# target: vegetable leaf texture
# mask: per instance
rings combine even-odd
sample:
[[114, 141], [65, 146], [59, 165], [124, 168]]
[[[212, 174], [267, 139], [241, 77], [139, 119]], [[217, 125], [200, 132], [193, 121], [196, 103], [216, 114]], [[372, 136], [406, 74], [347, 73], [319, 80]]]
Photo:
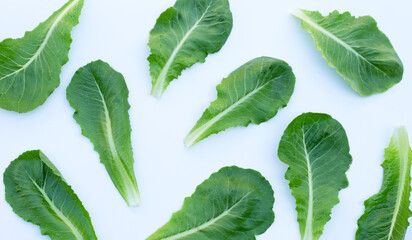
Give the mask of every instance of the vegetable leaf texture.
[[99, 153], [101, 162], [106, 168], [114, 184], [129, 206], [138, 206], [140, 203], [140, 197], [134, 172], [134, 161], [131, 140], [131, 129], [128, 110], [130, 106], [127, 100], [129, 92], [125, 81], [122, 75], [114, 70], [110, 65], [100, 60], [89, 63], [78, 70], [74, 75], [67, 89], [67, 98], [71, 105], [75, 110], [73, 117], [81, 127], [83, 135], [90, 139], [94, 146], [95, 151]]
[[234, 71], [217, 86], [217, 99], [206, 109], [201, 117], [185, 139], [185, 144], [188, 148], [203, 139], [211, 135], [235, 126], [248, 126], [250, 123], [259, 124], [267, 121], [275, 116], [280, 108], [285, 107], [289, 101], [294, 90], [295, 77], [290, 66], [285, 62], [281, 60], [268, 57], [260, 57], [250, 61]]
[[6, 39], [0, 43], [0, 107], [4, 109], [21, 113], [28, 112], [42, 105], [53, 91], [60, 85], [60, 75], [62, 66], [68, 61], [68, 54], [72, 40], [70, 34], [73, 27], [79, 23], [78, 19], [80, 15], [84, 0], [71, 0], [65, 4], [62, 8], [53, 13], [47, 20], [39, 24], [34, 30], [25, 33], [24, 37], [17, 39]]
[[151, 94], [157, 98], [161, 96], [171, 81], [177, 78], [183, 70], [199, 62], [204, 62], [208, 54], [215, 53], [219, 51], [225, 43], [232, 29], [233, 22], [228, 0], [177, 0], [174, 6], [169, 8], [160, 15], [154, 27], [150, 32], [149, 41], [148, 45], [151, 53], [148, 59], [150, 67], [150, 74], [152, 78], [152, 89]]
[[273, 206], [274, 202], [273, 191], [271, 186], [267, 180], [257, 171], [249, 169], [244, 169], [233, 166], [231, 167], [225, 167], [213, 174], [206, 180], [198, 186], [192, 196], [185, 199], [182, 209], [173, 214], [169, 222], [152, 234], [147, 240], [189, 240], [229, 239], [246, 240], [250, 240], [255, 239], [255, 235], [259, 235], [265, 232], [270, 226], [274, 220]]
[[384, 172], [383, 183], [380, 192], [365, 201], [365, 212], [358, 221], [358, 229], [356, 235], [356, 240], [399, 240], [404, 239], [408, 225], [409, 225], [408, 218], [412, 217], [412, 213], [409, 208], [410, 204], [411, 185], [411, 178], [410, 174], [412, 154], [409, 144], [407, 130], [403, 127], [395, 129], [390, 143], [388, 147], [385, 151], [385, 160], [382, 165]]
[[81, 202], [71, 188], [65, 181], [58, 170], [42, 152], [38, 150], [34, 150], [25, 152], [12, 162], [5, 171], [3, 180], [5, 185], [6, 200], [11, 206], [14, 212], [26, 221], [40, 226], [40, 230], [43, 235], [48, 235], [52, 240], [56, 239], [75, 240], [92, 240], [97, 239], [88, 213], [83, 206]]
[[349, 12], [341, 14], [337, 11], [331, 12], [328, 16], [324, 17], [318, 11], [297, 10], [294, 16], [300, 19], [302, 28], [310, 33], [314, 39], [318, 49], [322, 51], [322, 55], [326, 60], [328, 65], [335, 68], [336, 70], [354, 90], [362, 96], [367, 96], [378, 93], [384, 92], [397, 83], [401, 81], [403, 73], [403, 66], [389, 39], [378, 29], [376, 21], [371, 16], [365, 16], [357, 18], [351, 16]]
[[348, 186], [348, 181], [345, 173], [349, 168], [352, 161], [352, 157], [349, 153], [349, 146], [347, 137], [345, 131], [340, 123], [327, 114], [313, 113], [304, 113], [293, 120], [286, 129], [279, 144], [278, 153], [278, 158], [289, 166], [284, 177], [289, 181], [289, 186], [295, 199], [301, 238], [305, 240], [317, 240], [322, 234], [324, 226], [330, 219], [331, 209], [339, 202], [338, 195], [340, 190]]

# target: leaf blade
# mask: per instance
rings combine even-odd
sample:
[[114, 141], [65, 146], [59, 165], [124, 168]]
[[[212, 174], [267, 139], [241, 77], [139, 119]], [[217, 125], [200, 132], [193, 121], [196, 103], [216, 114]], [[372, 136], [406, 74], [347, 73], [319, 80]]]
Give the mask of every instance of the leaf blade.
[[204, 62], [207, 55], [218, 52], [222, 48], [228, 37], [231, 31], [233, 22], [228, 0], [177, 0], [174, 6], [168, 9], [159, 16], [154, 27], [150, 32], [148, 45], [150, 48], [151, 53], [148, 59], [150, 66], [150, 72], [152, 79], [152, 89], [151, 94], [157, 98], [159, 98], [172, 80], [177, 78], [183, 70], [190, 67], [197, 62]]
[[192, 196], [185, 199], [183, 206], [181, 210], [173, 214], [171, 220], [149, 237], [147, 240], [160, 240], [191, 239], [195, 240], [218, 239], [240, 239], [244, 240], [255, 239], [255, 235], [259, 235], [265, 232], [268, 227], [273, 223], [274, 219], [273, 206], [274, 202], [273, 191], [270, 185], [265, 178], [256, 171], [249, 169], [244, 169], [233, 166], [231, 167], [226, 167], [211, 175], [211, 177], [198, 186]]
[[122, 75], [109, 66], [108, 64], [100, 60], [88, 64], [77, 71], [67, 89], [67, 98], [70, 104], [75, 110], [73, 116], [82, 129], [82, 134], [88, 138], [93, 143], [95, 151], [99, 153], [100, 159], [106, 168], [114, 184], [129, 206], [136, 206], [140, 204], [140, 196], [134, 172], [134, 161], [131, 140], [131, 129], [128, 111], [130, 106], [127, 100], [129, 93], [124, 79]]
[[44, 235], [49, 235], [51, 239], [75, 239], [79, 240], [88, 239], [97, 239], [88, 213], [84, 208], [81, 202], [71, 188], [64, 180], [59, 172], [43, 153], [38, 151], [28, 151], [24, 153], [11, 163], [4, 173], [4, 181], [6, 193], [6, 200], [11, 206], [16, 214], [23, 218], [24, 220], [40, 226], [41, 233]]
[[324, 17], [317, 11], [310, 11], [299, 9], [293, 14], [296, 18], [300, 19], [302, 28], [310, 33], [314, 39], [317, 47], [322, 53], [322, 55], [326, 60], [328, 65], [336, 69], [336, 70], [352, 88], [362, 96], [369, 96], [373, 94], [384, 92], [401, 81], [403, 73], [403, 67], [402, 63], [388, 38], [378, 29], [376, 21], [372, 17], [368, 16], [357, 18], [353, 17], [347, 12], [340, 14], [336, 11], [330, 13], [328, 16]]
[[279, 109], [286, 106], [294, 90], [295, 77], [289, 65], [285, 61], [267, 57], [261, 57], [252, 60], [235, 70], [217, 86], [217, 98], [205, 111], [185, 139], [185, 144], [188, 148], [203, 139], [211, 135], [235, 126], [247, 126], [251, 123], [258, 124], [267, 121], [275, 116]]
[[385, 150], [385, 160], [382, 165], [384, 172], [384, 177], [382, 186], [379, 192], [365, 201], [365, 212], [358, 221], [358, 229], [356, 233], [356, 239], [392, 240], [399, 239], [404, 239], [407, 228], [409, 225], [408, 218], [412, 217], [412, 213], [409, 207], [410, 203], [409, 199], [411, 191], [410, 185], [411, 181], [410, 171], [411, 167], [412, 151], [410, 148], [407, 131], [404, 127], [395, 129], [390, 144]]
[[285, 174], [285, 178], [289, 181], [289, 185], [293, 195], [296, 200], [296, 208], [298, 215], [298, 220], [302, 239], [319, 239], [323, 231], [324, 225], [329, 221], [332, 208], [339, 202], [338, 195], [339, 191], [347, 187], [348, 183], [345, 172], [349, 169], [352, 159], [349, 153], [349, 145], [345, 131], [340, 123], [327, 114], [311, 113], [304, 113], [293, 120], [286, 129], [279, 144], [278, 153], [278, 158], [289, 166]]
[[61, 67], [68, 61], [68, 54], [72, 40], [70, 34], [73, 27], [79, 23], [78, 19], [80, 15], [84, 0], [70, 0], [61, 8], [52, 14], [46, 21], [39, 24], [34, 30], [25, 33], [24, 37], [17, 39], [6, 39], [0, 43], [0, 107], [4, 109], [21, 113], [31, 111], [44, 103], [48, 97], [60, 83], [59, 76], [61, 71]]

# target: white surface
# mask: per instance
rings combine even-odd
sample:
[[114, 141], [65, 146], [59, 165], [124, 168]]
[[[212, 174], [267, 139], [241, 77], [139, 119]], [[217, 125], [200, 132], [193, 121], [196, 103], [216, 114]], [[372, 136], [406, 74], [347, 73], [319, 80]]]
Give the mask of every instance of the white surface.
[[[348, 134], [353, 162], [347, 174], [351, 185], [340, 193], [340, 203], [333, 209], [331, 219], [326, 225], [322, 239], [345, 240], [354, 239], [358, 219], [364, 210], [363, 202], [379, 190], [382, 180], [383, 151], [389, 142], [394, 125], [405, 125], [412, 134], [412, 88], [411, 75], [412, 55], [411, 40], [412, 4], [409, 0], [369, 1], [348, 0], [344, 1], [316, 0], [309, 1], [231, 0], [234, 25], [231, 35], [221, 51], [208, 57], [204, 64], [197, 64], [185, 71], [179, 79], [172, 82], [159, 101], [150, 96], [151, 83], [147, 58], [149, 51], [147, 45], [149, 32], [161, 12], [174, 4], [174, 0], [139, 1], [131, 0], [86, 0], [79, 24], [72, 32], [73, 41], [69, 62], [63, 68], [60, 85], [43, 106], [27, 114], [21, 114], [0, 110], [0, 239], [14, 240], [35, 239], [49, 239], [41, 236], [38, 227], [24, 221], [14, 213], [5, 200], [2, 174], [10, 162], [26, 150], [41, 149], [57, 167], [79, 197], [90, 214], [97, 235], [101, 240], [130, 239], [143, 240], [169, 220], [172, 213], [180, 209], [184, 198], [191, 195], [197, 185], [223, 166], [234, 165], [258, 170], [269, 180], [275, 191], [275, 223], [257, 240], [295, 240], [300, 239], [294, 201], [284, 177], [286, 165], [280, 162], [276, 154], [280, 137], [291, 120], [303, 112], [311, 111], [328, 113], [341, 122]], [[65, 90], [75, 70], [95, 59], [103, 59], [124, 75], [130, 91], [132, 138], [135, 160], [135, 170], [142, 198], [142, 205], [137, 208], [128, 208], [112, 183], [89, 140], [81, 135], [80, 128], [72, 117], [73, 111], [65, 98]], [[405, 69], [403, 81], [385, 93], [366, 98], [358, 96], [334, 70], [326, 65], [309, 34], [300, 28], [299, 21], [289, 14], [298, 7], [313, 10], [320, 10], [324, 15], [332, 10], [349, 11], [356, 16], [372, 15], [383, 32], [387, 34], [403, 62]], [[183, 139], [212, 100], [216, 98], [215, 86], [232, 71], [247, 61], [263, 55], [284, 59], [291, 65], [297, 78], [295, 90], [288, 107], [281, 110], [275, 118], [258, 126], [236, 127], [208, 138], [189, 149], [184, 148]], [[22, 37], [25, 31], [32, 29], [64, 4], [66, 0], [0, 0], [0, 39]], [[408, 230], [406, 239], [412, 239], [412, 229]]]

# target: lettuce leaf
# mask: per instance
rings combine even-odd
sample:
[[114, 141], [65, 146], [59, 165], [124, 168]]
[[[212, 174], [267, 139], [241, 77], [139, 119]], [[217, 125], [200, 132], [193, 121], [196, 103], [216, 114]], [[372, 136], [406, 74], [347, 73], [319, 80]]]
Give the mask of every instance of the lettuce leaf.
[[21, 113], [30, 111], [43, 104], [52, 92], [59, 86], [60, 82], [59, 78], [62, 66], [68, 61], [68, 54], [72, 40], [70, 34], [73, 27], [77, 25], [79, 16], [83, 5], [84, 0], [69, 0], [63, 7], [52, 14], [46, 21], [41, 23], [33, 30], [25, 34], [23, 38], [17, 39], [6, 39], [0, 43], [0, 108]]
[[331, 12], [328, 16], [324, 17], [318, 11], [297, 10], [294, 16], [300, 19], [302, 28], [310, 33], [316, 42], [318, 49], [322, 51], [322, 55], [326, 60], [328, 65], [334, 67], [337, 71], [353, 89], [363, 96], [368, 96], [376, 93], [380, 93], [387, 90], [397, 83], [401, 81], [403, 73], [403, 67], [402, 63], [386, 35], [378, 29], [376, 21], [372, 17], [367, 16], [356, 18], [352, 16], [347, 12], [341, 14], [337, 11]]
[[274, 117], [277, 113], [279, 109], [286, 106], [294, 90], [295, 77], [290, 66], [284, 61], [268, 57], [260, 57], [250, 61], [234, 71], [217, 86], [217, 99], [206, 109], [201, 117], [185, 139], [185, 145], [189, 147], [209, 136], [224, 130], [230, 127], [240, 126], [247, 126], [251, 123], [258, 124], [265, 122]]
[[151, 53], [148, 59], [150, 66], [150, 72], [152, 79], [152, 89], [151, 94], [157, 98], [159, 98], [172, 80], [176, 79], [181, 73], [185, 69], [198, 62], [204, 62], [208, 54], [214, 53], [219, 51], [225, 43], [231, 31], [233, 22], [228, 0], [177, 0], [174, 6], [169, 8], [160, 15], [150, 33], [148, 47], [149, 45]]
[[289, 166], [285, 176], [288, 181], [293, 196], [296, 200], [296, 207], [300, 229], [301, 238], [305, 240], [317, 240], [322, 234], [324, 226], [330, 219], [331, 209], [339, 202], [338, 195], [340, 190], [348, 186], [348, 181], [345, 173], [349, 168], [352, 158], [349, 152], [349, 146], [347, 137], [345, 131], [340, 123], [327, 114], [313, 113], [304, 113], [293, 120], [286, 129], [279, 144], [278, 155], [279, 159]]
[[127, 100], [129, 92], [123, 76], [112, 68], [105, 62], [100, 60], [90, 63], [78, 70], [73, 77], [67, 89], [67, 98], [71, 105], [75, 110], [73, 117], [81, 127], [83, 135], [89, 138], [93, 144], [95, 150], [99, 153], [101, 162], [104, 164], [114, 184], [129, 206], [136, 206], [140, 204], [140, 197], [134, 172], [134, 161], [131, 140], [131, 129], [128, 110], [130, 106]]
[[265, 232], [270, 226], [274, 220], [273, 206], [274, 202], [273, 191], [271, 186], [267, 180], [257, 171], [249, 169], [244, 169], [233, 166], [231, 167], [225, 167], [213, 174], [206, 180], [198, 186], [192, 196], [185, 199], [182, 209], [173, 214], [169, 222], [155, 232], [146, 240], [173, 240], [177, 239], [188, 240], [229, 239], [246, 240], [251, 240], [255, 239], [255, 235], [259, 235]]
[[411, 178], [410, 173], [411, 167], [412, 151], [409, 145], [408, 135], [405, 127], [400, 127], [395, 130], [389, 145], [385, 152], [385, 160], [382, 165], [384, 172], [383, 183], [380, 192], [365, 201], [365, 212], [358, 221], [358, 229], [356, 235], [356, 240], [399, 240], [404, 239], [407, 228], [409, 224], [408, 219], [412, 216], [412, 212], [409, 208], [410, 204], [411, 185]]
[[3, 180], [5, 185], [6, 200], [11, 206], [14, 212], [26, 221], [40, 226], [40, 230], [43, 235], [49, 235], [50, 239], [81, 240], [92, 240], [97, 239], [88, 213], [83, 206], [81, 202], [71, 188], [65, 181], [58, 170], [42, 152], [38, 150], [34, 150], [25, 152], [12, 162], [5, 171]]

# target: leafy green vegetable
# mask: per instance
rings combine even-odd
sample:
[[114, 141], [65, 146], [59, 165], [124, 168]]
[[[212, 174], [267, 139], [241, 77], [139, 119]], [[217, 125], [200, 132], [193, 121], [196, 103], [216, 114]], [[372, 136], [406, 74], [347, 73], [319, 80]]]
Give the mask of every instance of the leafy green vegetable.
[[185, 144], [189, 147], [212, 134], [218, 133], [230, 127], [241, 126], [247, 126], [251, 123], [258, 124], [267, 121], [275, 116], [279, 109], [286, 106], [294, 90], [295, 77], [289, 65], [285, 62], [277, 59], [266, 57], [261, 57], [250, 61], [231, 73], [227, 78], [223, 79], [221, 84], [217, 86], [217, 99], [210, 104], [196, 124], [185, 139]]
[[408, 218], [412, 216], [412, 213], [409, 208], [410, 202], [409, 200], [411, 192], [411, 178], [410, 174], [412, 154], [409, 144], [407, 130], [403, 127], [395, 130], [389, 146], [385, 151], [385, 160], [382, 165], [384, 172], [383, 183], [380, 192], [365, 201], [365, 212], [358, 221], [358, 229], [356, 235], [356, 239], [363, 240], [397, 240], [404, 239], [407, 227], [409, 226]]
[[140, 204], [140, 198], [133, 167], [134, 161], [131, 140], [131, 129], [128, 111], [130, 106], [127, 100], [129, 93], [123, 76], [112, 68], [108, 64], [100, 60], [88, 64], [77, 71], [67, 89], [67, 98], [71, 106], [76, 110], [73, 116], [82, 129], [82, 134], [90, 139], [94, 146], [95, 151], [99, 153], [101, 162], [104, 164], [114, 184], [129, 206], [136, 206]]
[[4, 179], [6, 200], [12, 207], [14, 212], [26, 221], [40, 226], [41, 233], [44, 235], [49, 235], [51, 239], [78, 240], [90, 240], [97, 239], [88, 213], [83, 206], [81, 202], [71, 188], [65, 181], [57, 169], [41, 151], [37, 150], [33, 150], [24, 153], [11, 163], [4, 173]]
[[233, 22], [228, 0], [177, 0], [174, 6], [169, 8], [160, 15], [150, 33], [148, 45], [152, 51], [148, 59], [150, 66], [150, 72], [152, 79], [152, 95], [159, 98], [172, 80], [177, 78], [183, 70], [198, 62], [204, 62], [207, 55], [211, 53], [215, 53], [219, 51], [226, 41], [231, 31]]
[[72, 40], [70, 34], [73, 27], [77, 25], [79, 16], [83, 5], [84, 0], [70, 0], [60, 9], [52, 14], [46, 21], [41, 23], [32, 31], [25, 34], [23, 38], [17, 39], [6, 39], [0, 43], [0, 107], [4, 109], [19, 112], [21, 113], [31, 111], [44, 103], [48, 97], [60, 83], [59, 77], [62, 67], [68, 60], [68, 53]]
[[353, 17], [347, 12], [341, 14], [337, 11], [331, 12], [326, 18], [316, 11], [299, 10], [293, 15], [301, 20], [303, 29], [309, 32], [315, 40], [318, 49], [322, 51], [322, 56], [327, 60], [327, 64], [335, 68], [338, 73], [343, 76], [346, 82], [356, 91], [363, 96], [367, 96], [385, 91], [397, 83], [401, 81], [403, 73], [403, 66], [401, 61], [395, 51], [388, 38], [378, 29], [377, 24], [372, 17], [366, 16], [357, 18]]
[[173, 240], [177, 239], [186, 240], [231, 239], [240, 239], [244, 240], [255, 239], [255, 235], [259, 235], [265, 232], [270, 226], [274, 220], [273, 206], [274, 202], [273, 191], [270, 184], [259, 172], [249, 169], [244, 169], [233, 166], [231, 167], [225, 167], [213, 174], [206, 180], [198, 186], [192, 196], [185, 199], [182, 209], [172, 215], [171, 220], [150, 236], [147, 240]]
[[308, 240], [319, 239], [323, 231], [324, 225], [329, 221], [331, 210], [339, 201], [338, 196], [339, 191], [348, 186], [348, 182], [345, 173], [348, 170], [352, 160], [349, 150], [349, 145], [345, 131], [340, 123], [327, 114], [311, 113], [306, 113], [299, 116], [292, 121], [287, 128], [284, 133], [279, 144], [278, 156], [281, 161], [290, 166], [285, 175], [297, 204], [296, 208], [298, 215], [298, 219], [302, 239]]

